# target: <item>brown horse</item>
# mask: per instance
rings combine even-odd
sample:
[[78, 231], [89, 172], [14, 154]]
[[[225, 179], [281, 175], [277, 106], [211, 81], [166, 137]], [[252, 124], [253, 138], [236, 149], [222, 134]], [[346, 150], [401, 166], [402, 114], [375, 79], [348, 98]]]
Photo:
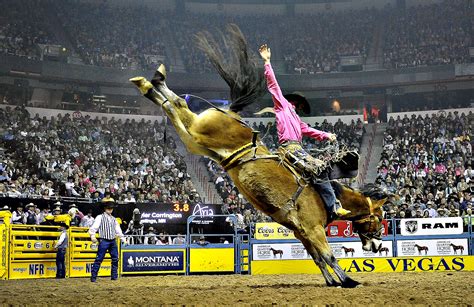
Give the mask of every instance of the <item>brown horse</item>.
[[343, 246], [340, 248], [343, 249], [346, 257], [347, 257], [350, 252], [351, 254], [352, 258], [355, 251], [354, 248], [347, 248]]
[[455, 245], [451, 243], [450, 245], [453, 249], [454, 254], [456, 255], [458, 250], [459, 250], [461, 255], [462, 255], [464, 250], [464, 246], [460, 245]]
[[426, 256], [427, 254], [427, 253], [429, 250], [430, 249], [426, 246], [421, 246], [416, 244], [414, 245], [417, 249], [420, 256], [421, 255], [423, 250], [424, 251]]
[[276, 257], [276, 255], [280, 255], [280, 259], [282, 258], [283, 254], [283, 250], [278, 250], [271, 248], [270, 249], [272, 252], [275, 259]]
[[380, 257], [382, 254], [382, 252], [385, 252], [386, 256], [388, 256], [389, 248], [385, 247], [381, 247], [383, 248], [380, 248], [379, 253]]
[[[256, 87], [244, 81], [249, 79], [257, 82], [261, 75], [252, 76], [253, 72], [248, 55], [238, 57], [236, 69], [243, 73], [235, 75], [215, 59], [211, 60], [231, 88], [232, 103], [229, 111], [213, 108], [208, 109], [199, 114], [193, 113], [188, 107], [186, 101], [169, 89], [165, 83], [166, 73], [164, 66], [160, 66], [151, 82], [142, 77], [138, 77], [131, 79], [143, 95], [157, 105], [163, 108], [189, 152], [209, 157], [224, 167], [239, 190], [254, 207], [270, 216], [273, 220], [294, 231], [295, 236], [301, 241], [320, 269], [328, 286], [356, 287], [359, 283], [350, 278], [339, 265], [326, 239], [325, 226], [328, 222], [328, 216], [324, 204], [316, 190], [305, 182], [294, 172], [282, 165], [280, 159], [269, 151], [244, 122], [236, 112], [239, 103], [247, 104], [258, 98]], [[355, 231], [359, 233], [364, 249], [378, 252], [381, 246], [381, 232], [382, 206], [386, 198], [375, 199], [346, 187], [337, 184], [338, 197], [345, 208], [352, 212], [346, 218], [354, 222]], [[230, 29], [231, 39], [241, 52], [247, 52], [245, 40], [238, 28], [234, 27]], [[327, 264], [331, 267], [341, 282], [337, 282], [328, 271]], [[209, 43], [206, 39], [202, 37], [203, 43]], [[250, 74], [249, 78], [241, 74]]]

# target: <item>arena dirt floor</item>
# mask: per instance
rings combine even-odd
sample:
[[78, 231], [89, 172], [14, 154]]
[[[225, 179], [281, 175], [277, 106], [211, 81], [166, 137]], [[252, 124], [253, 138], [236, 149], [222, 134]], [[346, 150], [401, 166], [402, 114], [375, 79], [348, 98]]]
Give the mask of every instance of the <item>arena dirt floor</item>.
[[115, 282], [105, 278], [100, 278], [96, 284], [85, 278], [58, 280], [53, 279], [0, 281], [0, 305], [86, 305], [148, 305], [171, 304], [228, 305], [243, 304], [262, 305], [313, 304], [317, 305], [332, 304], [373, 304], [382, 305], [387, 304], [404, 305], [408, 304], [453, 305], [472, 305], [474, 301], [474, 272], [459, 272], [451, 273], [386, 273], [352, 274], [353, 278], [363, 283], [362, 287], [354, 289], [326, 288], [323, 279], [320, 275], [277, 275], [255, 276], [225, 275], [124, 277]]

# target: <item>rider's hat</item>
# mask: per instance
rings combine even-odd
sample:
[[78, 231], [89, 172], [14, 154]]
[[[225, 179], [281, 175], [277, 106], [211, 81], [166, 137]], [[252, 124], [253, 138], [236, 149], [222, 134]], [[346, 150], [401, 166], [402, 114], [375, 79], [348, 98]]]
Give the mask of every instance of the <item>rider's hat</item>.
[[298, 109], [302, 105], [302, 109], [305, 114], [310, 114], [310, 106], [308, 101], [304, 95], [300, 92], [292, 92], [294, 93], [284, 95], [284, 96], [290, 103], [294, 104], [296, 109]]

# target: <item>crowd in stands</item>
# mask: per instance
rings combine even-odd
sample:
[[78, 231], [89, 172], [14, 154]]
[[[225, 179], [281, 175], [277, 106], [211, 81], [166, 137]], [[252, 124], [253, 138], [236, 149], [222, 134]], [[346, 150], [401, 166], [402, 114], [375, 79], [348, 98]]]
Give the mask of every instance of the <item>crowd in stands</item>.
[[468, 1], [458, 0], [454, 0], [431, 4], [427, 6], [419, 6], [402, 11], [394, 10], [388, 14], [385, 35], [384, 60], [386, 67], [393, 68], [453, 64], [469, 62], [469, 47], [473, 44], [472, 8], [466, 7]]
[[176, 152], [174, 140], [168, 136], [165, 140], [163, 123], [149, 121], [92, 119], [88, 117], [74, 118], [68, 115], [41, 119], [37, 114], [31, 118], [25, 108], [18, 107], [14, 109], [8, 108], [0, 110], [2, 145], [5, 150], [0, 166], [0, 194], [15, 197], [41, 197], [45, 199], [54, 199], [59, 196], [89, 198], [93, 201], [99, 201], [107, 195], [120, 202], [189, 202], [199, 198], [186, 170], [183, 158]]
[[470, 215], [474, 204], [472, 198], [474, 190], [474, 173], [472, 161], [472, 141], [473, 113], [466, 114], [440, 112], [430, 116], [414, 115], [394, 118], [390, 118], [384, 141], [384, 146], [381, 160], [378, 166], [378, 177], [376, 182], [390, 192], [397, 194], [400, 198], [392, 197], [385, 207], [388, 217], [404, 218], [409, 217], [441, 217]]
[[376, 14], [375, 10], [363, 10], [359, 11], [351, 11], [328, 13], [324, 13], [308, 16], [298, 16], [291, 18], [287, 18], [279, 25], [279, 33], [287, 33], [288, 37], [281, 41], [283, 53], [288, 73], [310, 74], [335, 71], [339, 69], [340, 56], [360, 56], [364, 59], [367, 57], [372, 39], [375, 24]]
[[40, 59], [41, 55], [37, 44], [54, 44], [59, 43], [51, 32], [48, 24], [47, 9], [44, 5], [44, 1], [32, 0], [17, 1], [9, 0], [0, 0], [0, 6], [4, 8], [6, 14], [0, 17], [0, 54], [5, 54], [25, 57], [31, 59]]
[[[241, 29], [255, 52], [260, 44], [267, 43], [273, 47], [275, 62], [283, 61], [287, 73], [308, 74], [339, 71], [340, 56], [360, 56], [365, 60], [376, 43], [383, 46], [385, 67], [401, 67], [469, 62], [469, 48], [472, 43], [472, 19], [465, 0], [457, 0], [407, 8], [402, 10], [392, 7], [378, 10], [368, 9], [353, 11], [331, 11], [310, 15], [282, 16], [237, 16], [188, 12], [177, 15], [154, 8], [144, 7], [136, 4], [123, 6], [104, 3], [65, 1], [49, 1], [27, 0], [21, 2], [10, 0], [0, 0], [2, 5], [9, 8], [9, 15], [0, 27], [0, 52], [37, 59], [40, 55], [36, 44], [43, 43], [69, 45], [57, 40], [56, 36], [68, 40], [85, 64], [126, 69], [153, 69], [159, 63], [182, 58], [187, 72], [202, 73], [213, 71], [209, 62], [202, 52], [196, 47], [194, 34], [201, 31], [208, 31], [215, 34], [222, 31], [228, 23], [236, 23]], [[49, 15], [59, 18], [56, 22], [64, 26], [52, 33], [52, 24], [48, 24]]]
[[155, 12], [151, 12], [146, 8], [135, 4], [128, 6], [110, 6], [105, 3], [100, 4], [92, 3], [79, 3], [62, 1], [55, 7], [59, 13], [59, 18], [72, 39], [77, 51], [88, 64], [93, 65], [126, 69], [155, 69], [158, 62], [154, 56], [164, 56], [165, 52], [163, 37], [162, 18]]

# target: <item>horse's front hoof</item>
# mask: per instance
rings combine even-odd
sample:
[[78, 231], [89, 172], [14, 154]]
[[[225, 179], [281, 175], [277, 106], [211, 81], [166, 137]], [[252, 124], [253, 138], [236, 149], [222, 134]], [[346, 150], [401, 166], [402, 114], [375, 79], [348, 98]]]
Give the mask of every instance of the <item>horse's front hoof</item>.
[[153, 85], [153, 86], [157, 87], [160, 83], [165, 81], [166, 79], [167, 72], [166, 71], [166, 67], [162, 63], [157, 69], [155, 72], [155, 73], [151, 82]]
[[331, 283], [327, 282], [326, 281], [326, 285], [329, 287], [341, 287], [342, 285], [342, 284], [334, 280], [335, 281], [329, 282]]
[[354, 288], [362, 284], [348, 277], [342, 283], [342, 287], [345, 288]]
[[140, 77], [136, 77], [129, 79], [129, 81], [136, 85], [142, 94], [143, 95], [147, 94], [150, 89], [154, 87], [152, 85], [146, 78], [138, 76]]

